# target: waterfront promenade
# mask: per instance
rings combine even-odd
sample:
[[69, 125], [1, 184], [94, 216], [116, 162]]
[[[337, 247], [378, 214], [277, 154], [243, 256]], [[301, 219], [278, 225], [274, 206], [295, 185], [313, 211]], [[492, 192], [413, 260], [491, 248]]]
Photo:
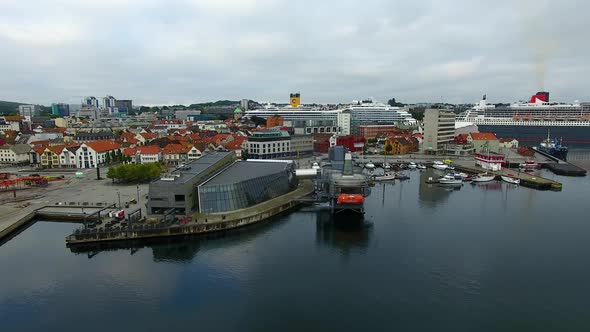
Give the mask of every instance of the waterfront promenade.
[[86, 170], [86, 178], [76, 179], [72, 173], [64, 173], [65, 180], [52, 182], [45, 188], [34, 188], [17, 191], [15, 200], [13, 191], [0, 193], [0, 241], [15, 230], [25, 225], [34, 218], [34, 212], [38, 209], [48, 206], [54, 206], [58, 204], [69, 205], [73, 203], [80, 206], [91, 206], [119, 204], [119, 196], [122, 205], [132, 199], [137, 199], [139, 191], [140, 199], [136, 205], [131, 205], [128, 209], [123, 208], [126, 212], [136, 210], [141, 206], [143, 215], [145, 215], [145, 196], [148, 191], [148, 184], [132, 185], [114, 185], [110, 179], [95, 180], [95, 170]]

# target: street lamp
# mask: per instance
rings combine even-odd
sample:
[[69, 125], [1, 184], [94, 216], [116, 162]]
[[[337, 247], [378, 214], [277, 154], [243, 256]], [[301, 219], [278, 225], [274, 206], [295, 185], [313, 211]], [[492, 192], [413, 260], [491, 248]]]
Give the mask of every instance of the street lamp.
[[137, 201], [138, 205], [140, 201], [140, 188], [138, 184], [137, 186]]
[[121, 202], [120, 193], [121, 192], [117, 191], [119, 206], [119, 210], [121, 207]]

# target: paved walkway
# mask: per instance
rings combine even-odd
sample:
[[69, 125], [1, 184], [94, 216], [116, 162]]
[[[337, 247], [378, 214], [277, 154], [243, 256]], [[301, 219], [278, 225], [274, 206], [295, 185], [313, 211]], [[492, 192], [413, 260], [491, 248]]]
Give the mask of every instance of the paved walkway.
[[[146, 210], [145, 205], [146, 201], [145, 196], [148, 192], [148, 184], [134, 185], [114, 185], [110, 179], [95, 180], [97, 179], [89, 177], [81, 179], [77, 179], [72, 175], [66, 176], [66, 180], [62, 181], [50, 182], [47, 188], [36, 188], [23, 191], [17, 191], [17, 197], [21, 196], [37, 196], [29, 200], [13, 203], [7, 203], [0, 205], [0, 233], [30, 213], [39, 208], [46, 206], [53, 206], [57, 203], [64, 203], [67, 205], [71, 202], [83, 204], [94, 205], [97, 203], [108, 204], [119, 204], [119, 197], [122, 206], [133, 198], [137, 200], [139, 191], [139, 204], [133, 204], [127, 209], [123, 208], [124, 210], [133, 211], [141, 206], [143, 215], [145, 215]], [[9, 192], [7, 193], [2, 193], [2, 198], [12, 197], [13, 193]]]

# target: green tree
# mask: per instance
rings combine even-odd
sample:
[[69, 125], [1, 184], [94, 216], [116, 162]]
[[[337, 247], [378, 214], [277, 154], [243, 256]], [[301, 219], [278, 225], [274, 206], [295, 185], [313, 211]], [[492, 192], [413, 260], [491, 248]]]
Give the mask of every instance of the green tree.
[[145, 106], [141, 106], [139, 109], [139, 112], [142, 113], [148, 112], [150, 111], [150, 107]]
[[392, 106], [393, 107], [401, 107], [406, 106], [403, 103], [397, 102], [395, 98], [392, 98], [388, 100], [388, 105]]
[[391, 144], [388, 141], [385, 148], [387, 154], [390, 154], [393, 148]]
[[111, 155], [108, 151], [105, 155], [105, 161], [108, 165], [112, 160], [111, 159]]
[[115, 151], [114, 150], [110, 152], [110, 157], [111, 161], [117, 161], [117, 156]]

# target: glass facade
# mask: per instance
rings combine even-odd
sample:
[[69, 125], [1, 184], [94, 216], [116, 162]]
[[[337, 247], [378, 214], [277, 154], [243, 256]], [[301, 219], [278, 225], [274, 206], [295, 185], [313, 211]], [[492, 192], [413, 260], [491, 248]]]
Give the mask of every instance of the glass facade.
[[296, 186], [296, 178], [291, 170], [285, 170], [280, 172], [229, 184], [209, 185], [201, 185], [199, 188], [199, 209], [201, 213], [214, 213], [230, 211], [246, 208], [260, 203], [287, 193]]

